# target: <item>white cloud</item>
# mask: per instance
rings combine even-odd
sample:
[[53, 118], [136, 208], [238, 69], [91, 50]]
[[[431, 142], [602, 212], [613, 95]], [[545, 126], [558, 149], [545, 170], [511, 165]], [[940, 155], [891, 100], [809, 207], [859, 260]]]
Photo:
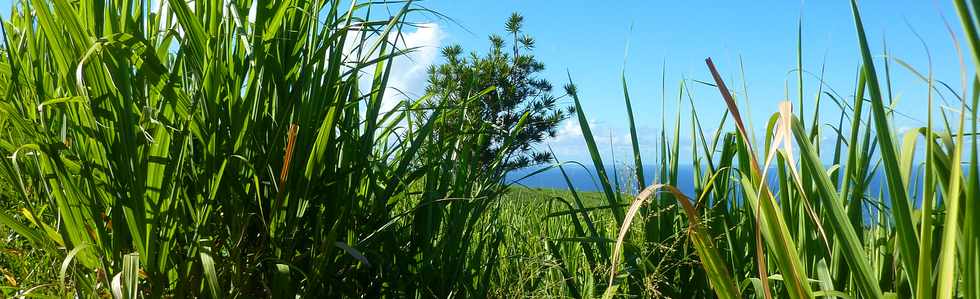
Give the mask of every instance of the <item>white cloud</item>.
[[393, 107], [396, 103], [404, 99], [414, 99], [422, 96], [425, 90], [428, 68], [436, 62], [440, 49], [440, 45], [445, 36], [445, 34], [437, 23], [424, 23], [418, 25], [415, 31], [404, 33], [398, 42], [399, 47], [415, 48], [414, 51], [395, 59], [388, 82], [388, 88], [385, 92], [385, 100], [382, 104], [382, 111], [386, 111]]
[[[632, 158], [632, 142], [630, 133], [628, 128], [593, 119], [589, 121], [589, 126], [595, 139], [598, 148], [603, 157], [604, 162], [611, 163], [612, 155], [614, 153], [618, 163]], [[550, 146], [560, 160], [565, 161], [574, 160], [582, 162], [591, 160], [579, 122], [574, 117], [563, 122], [560, 126], [555, 137], [545, 140], [545, 146]], [[638, 141], [643, 155], [651, 155], [656, 147], [656, 141], [659, 136], [646, 135], [641, 132], [659, 132], [659, 130], [641, 126], [638, 128]]]
[[[628, 124], [591, 119], [589, 125], [604, 163], [613, 165], [615, 157], [615, 165], [633, 164], [633, 155], [632, 140]], [[542, 146], [545, 150], [550, 146], [560, 161], [577, 161], [585, 163], [590, 163], [591, 159], [584, 137], [577, 119], [571, 118], [561, 124], [555, 137], [546, 140]], [[637, 140], [644, 164], [651, 165], [657, 163], [661, 148], [661, 128], [637, 124]], [[680, 163], [690, 163], [692, 151], [692, 140], [689, 136], [690, 132], [683, 127], [678, 141], [680, 145], [679, 151]], [[673, 144], [674, 129], [672, 125], [666, 132], [667, 143]], [[699, 151], [704, 150], [698, 146]]]
[[563, 122], [561, 127], [557, 132], [555, 137], [548, 142], [558, 143], [567, 141], [572, 140], [581, 140], [582, 134], [581, 128], [577, 121], [578, 120], [568, 120]]
[[[389, 37], [389, 43], [393, 43], [400, 49], [415, 49], [407, 53], [394, 58], [388, 80], [380, 113], [385, 113], [391, 109], [398, 103], [406, 99], [412, 100], [421, 97], [424, 93], [426, 85], [428, 68], [436, 62], [445, 34], [437, 23], [423, 23], [415, 25], [413, 31], [404, 31], [401, 35], [393, 34]], [[344, 46], [344, 52], [348, 54], [347, 61], [367, 61], [377, 57], [377, 53], [362, 53], [369, 51], [377, 41], [377, 36], [370, 36], [362, 40], [362, 32], [354, 31], [349, 33]], [[361, 69], [361, 75], [359, 79], [362, 92], [368, 92], [371, 86], [374, 68]], [[357, 57], [360, 55], [366, 55], [369, 57]]]

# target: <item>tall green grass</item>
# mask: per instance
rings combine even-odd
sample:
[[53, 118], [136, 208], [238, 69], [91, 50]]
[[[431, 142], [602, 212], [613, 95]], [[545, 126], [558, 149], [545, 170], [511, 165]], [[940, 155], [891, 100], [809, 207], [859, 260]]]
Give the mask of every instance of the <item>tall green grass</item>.
[[[417, 296], [487, 296], [497, 268], [484, 262], [497, 259], [503, 238], [495, 216], [504, 173], [499, 165], [508, 152], [506, 143], [494, 165], [478, 165], [472, 162], [487, 134], [456, 134], [461, 131], [481, 132], [482, 120], [464, 118], [477, 105], [446, 106], [429, 96], [404, 102], [385, 98], [393, 59], [415, 49], [404, 48], [401, 33], [408, 25], [407, 16], [425, 10], [411, 2], [283, 1], [143, 1], [19, 1], [3, 24], [4, 40], [0, 70], [0, 176], [1, 226], [22, 251], [2, 264], [8, 281], [2, 288], [2, 296], [153, 297], [226, 297]], [[475, 99], [489, 90], [468, 90]]]
[[[604, 297], [619, 294], [681, 297], [712, 296], [699, 291], [710, 290], [716, 297], [865, 298], [900, 297], [939, 298], [968, 297], [977, 294], [977, 233], [972, 209], [977, 192], [976, 130], [975, 107], [978, 99], [974, 74], [959, 93], [933, 78], [931, 70], [925, 75], [903, 61], [887, 56], [883, 76], [891, 78], [888, 60], [893, 59], [923, 80], [930, 114], [926, 127], [918, 128], [899, 138], [892, 122], [890, 78], [883, 85], [878, 78], [882, 74], [869, 47], [856, 1], [851, 2], [858, 42], [855, 53], [863, 59], [852, 101], [826, 90], [820, 78], [818, 94], [811, 100], [803, 95], [804, 78], [799, 68], [800, 105], [814, 105], [811, 124], [803, 121], [802, 107], [796, 112], [787, 101], [769, 119], [763, 144], [755, 144], [753, 134], [739, 111], [742, 92], [731, 92], [710, 59], [706, 63], [714, 82], [695, 81], [716, 89], [729, 110], [719, 129], [730, 119], [735, 123], [735, 132], [706, 137], [692, 101], [690, 132], [695, 186], [694, 194], [686, 195], [668, 186], [677, 184], [677, 149], [683, 146], [665, 129], [659, 132], [637, 132], [631, 122], [634, 161], [643, 161], [636, 144], [638, 134], [658, 135], [663, 146], [655, 159], [663, 170], [653, 180], [629, 173], [639, 186], [652, 185], [635, 198], [626, 218], [607, 224], [619, 228], [612, 257], [600, 263], [612, 263]], [[941, 84], [962, 103], [954, 118], [941, 113], [943, 125], [934, 124], [931, 99]], [[973, 60], [978, 60], [976, 16], [974, 5], [955, 0]], [[830, 97], [843, 111], [839, 124], [826, 131], [820, 127], [821, 102]], [[579, 119], [596, 168], [602, 163], [587, 124], [585, 110], [579, 105]], [[677, 264], [669, 276], [647, 266], [687, 258], [695, 260], [694, 265]], [[649, 230], [667, 222], [674, 234], [635, 234], [642, 227]], [[681, 248], [671, 248], [670, 255], [658, 254], [654, 247], [678, 243], [674, 239], [683, 239]], [[832, 152], [820, 147], [821, 136], [830, 134]], [[874, 190], [871, 181], [880, 172], [883, 178], [882, 190]], [[630, 197], [606, 193], [610, 205]], [[625, 110], [632, 120], [633, 110], [628, 93]], [[570, 248], [586, 251], [584, 244], [567, 243]], [[598, 171], [599, 181], [607, 181], [605, 171]], [[697, 287], [699, 280], [710, 281], [710, 286]], [[639, 206], [657, 207], [641, 213]], [[573, 260], [578, 253], [563, 257], [565, 261]], [[675, 126], [674, 137], [682, 128]], [[924, 150], [915, 146], [925, 142]]]

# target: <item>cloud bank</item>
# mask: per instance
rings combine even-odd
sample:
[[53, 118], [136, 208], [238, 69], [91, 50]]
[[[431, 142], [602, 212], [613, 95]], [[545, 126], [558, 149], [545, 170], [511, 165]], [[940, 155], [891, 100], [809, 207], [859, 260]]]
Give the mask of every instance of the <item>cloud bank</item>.
[[420, 97], [424, 94], [428, 76], [427, 71], [430, 66], [436, 63], [441, 46], [441, 42], [445, 37], [445, 33], [437, 23], [419, 23], [414, 31], [404, 32], [397, 42], [399, 47], [415, 50], [403, 56], [396, 58], [393, 64], [381, 111], [386, 111], [390, 109], [397, 103], [405, 99], [415, 99]]

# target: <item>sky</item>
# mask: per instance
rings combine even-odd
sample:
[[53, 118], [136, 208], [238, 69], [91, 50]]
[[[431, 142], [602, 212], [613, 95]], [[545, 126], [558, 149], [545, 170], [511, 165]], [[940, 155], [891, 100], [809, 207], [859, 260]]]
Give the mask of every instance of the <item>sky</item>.
[[[441, 62], [437, 49], [453, 44], [482, 53], [487, 50], [489, 33], [503, 33], [505, 20], [514, 11], [525, 16], [524, 31], [536, 39], [535, 56], [548, 67], [542, 75], [557, 87], [564, 86], [570, 76], [576, 85], [591, 126], [608, 162], [612, 153], [621, 161], [627, 160], [630, 153], [629, 133], [620, 75], [625, 70], [637, 123], [642, 154], [651, 160], [656, 152], [661, 124], [665, 122], [671, 132], [675, 120], [680, 82], [686, 79], [696, 109], [707, 134], [711, 133], [726, 111], [717, 89], [691, 81], [712, 81], [703, 60], [710, 56], [730, 87], [743, 94], [740, 61], [744, 68], [745, 87], [751, 104], [742, 114], [748, 114], [760, 139], [766, 121], [776, 111], [778, 102], [791, 99], [796, 106], [799, 96], [795, 70], [797, 66], [797, 27], [802, 17], [804, 88], [806, 119], [811, 117], [822, 69], [826, 92], [831, 90], [848, 102], [852, 102], [860, 56], [849, 1], [534, 1], [502, 0], [498, 1], [432, 0], [418, 3], [442, 15], [424, 14], [414, 16], [413, 20], [422, 25], [409, 42], [422, 47], [411, 62], [417, 70], [428, 64]], [[885, 44], [891, 58], [892, 92], [899, 114], [893, 125], [901, 131], [926, 125], [926, 83], [894, 61], [901, 59], [925, 75], [931, 62], [935, 78], [959, 90], [961, 69], [954, 42], [944, 22], [945, 18], [961, 43], [963, 35], [951, 1], [860, 1], [859, 6], [878, 69], [883, 69]], [[557, 138], [547, 141], [561, 160], [589, 161], [577, 120], [572, 119], [562, 124]], [[690, 104], [686, 95], [679, 111], [682, 116], [682, 157], [690, 153]], [[821, 123], [837, 123], [839, 110], [828, 97], [822, 99]], [[424, 86], [424, 72], [404, 75], [394, 82], [395, 86]], [[959, 107], [950, 94], [946, 94], [950, 107]], [[935, 107], [940, 107], [941, 100], [936, 96]]]
[[[801, 19], [806, 119], [811, 117], [822, 69], [826, 89], [851, 102], [860, 58], [849, 0], [824, 1], [635, 1], [424, 0], [415, 2], [435, 13], [414, 13], [409, 20], [419, 25], [404, 32], [406, 46], [420, 48], [394, 64], [389, 95], [419, 96], [424, 92], [427, 67], [442, 62], [439, 49], [456, 43], [468, 51], [483, 53], [489, 48], [488, 34], [504, 32], [504, 23], [513, 11], [525, 16], [524, 32], [536, 38], [535, 56], [548, 67], [540, 76], [551, 81], [559, 94], [570, 76], [576, 85], [583, 107], [608, 163], [614, 154], [622, 162], [628, 157], [631, 147], [620, 76], [626, 72], [643, 155], [652, 159], [658, 146], [659, 131], [664, 122], [671, 132], [678, 109], [682, 118], [681, 156], [690, 154], [690, 104], [687, 98], [677, 107], [679, 84], [685, 80], [706, 134], [710, 134], [726, 110], [717, 89], [693, 81], [712, 81], [703, 59], [711, 56], [730, 88], [741, 95], [747, 94], [751, 105], [742, 108], [760, 139], [767, 119], [777, 111], [777, 104], [789, 98], [796, 104], [799, 98], [795, 71], [797, 63], [797, 27]], [[918, 0], [862, 0], [859, 4], [878, 69], [883, 69], [885, 42], [891, 58], [900, 59], [925, 74], [929, 64], [928, 48], [935, 78], [959, 90], [961, 69], [954, 42], [944, 23], [944, 17], [962, 44], [962, 32], [951, 1]], [[926, 116], [926, 83], [892, 60], [892, 92], [899, 114], [894, 124], [900, 131], [925, 125]], [[589, 160], [576, 118], [562, 123], [558, 136], [540, 146], [551, 146], [561, 160]], [[823, 97], [821, 123], [837, 123], [839, 112], [834, 103]], [[11, 0], [0, 0], [0, 7], [10, 7]], [[958, 107], [948, 93], [949, 106]]]

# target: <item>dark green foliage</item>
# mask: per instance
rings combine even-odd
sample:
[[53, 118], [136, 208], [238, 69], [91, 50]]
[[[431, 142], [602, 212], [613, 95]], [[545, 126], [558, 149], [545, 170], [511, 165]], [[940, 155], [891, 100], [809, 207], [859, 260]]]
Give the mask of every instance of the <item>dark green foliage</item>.
[[[39, 0], [18, 1], [10, 18], [2, 23], [6, 33], [0, 56], [0, 228], [5, 240], [0, 248], [0, 273], [12, 277], [0, 287], [0, 298], [24, 292], [44, 296], [182, 298], [412, 296], [482, 296], [494, 285], [488, 274], [496, 270], [477, 266], [496, 257], [502, 238], [493, 216], [503, 171], [474, 161], [475, 147], [487, 134], [433, 135], [458, 122], [462, 108], [442, 103], [427, 107], [425, 98], [397, 103], [391, 111], [381, 111], [392, 60], [413, 49], [399, 49], [396, 34], [402, 30], [407, 16], [422, 9], [411, 2], [349, 4], [344, 1], [223, 1]], [[510, 153], [511, 135], [521, 133], [521, 120], [505, 132], [499, 132], [496, 162]], [[390, 14], [376, 13], [381, 7], [392, 9]]]
[[[458, 45], [448, 46], [441, 50], [445, 63], [430, 67], [427, 92], [433, 96], [433, 101], [454, 106], [465, 106], [466, 113], [457, 120], [475, 124], [459, 127], [459, 133], [468, 134], [477, 126], [482, 133], [487, 133], [488, 140], [482, 146], [486, 148], [480, 153], [480, 162], [487, 166], [498, 155], [506, 138], [525, 114], [528, 118], [524, 129], [513, 138], [513, 153], [504, 158], [503, 169], [508, 171], [542, 164], [551, 161], [551, 156], [545, 151], [534, 147], [549, 137], [555, 137], [557, 126], [570, 112], [570, 107], [563, 108], [558, 105], [559, 97], [552, 95], [552, 85], [538, 75], [546, 66], [532, 54], [536, 41], [522, 31], [524, 18], [515, 12], [506, 22], [507, 38], [494, 34], [489, 36], [490, 46], [488, 52], [482, 55], [475, 52], [467, 53]], [[472, 103], [467, 101], [477, 92], [492, 87], [491, 92], [479, 97]]]

